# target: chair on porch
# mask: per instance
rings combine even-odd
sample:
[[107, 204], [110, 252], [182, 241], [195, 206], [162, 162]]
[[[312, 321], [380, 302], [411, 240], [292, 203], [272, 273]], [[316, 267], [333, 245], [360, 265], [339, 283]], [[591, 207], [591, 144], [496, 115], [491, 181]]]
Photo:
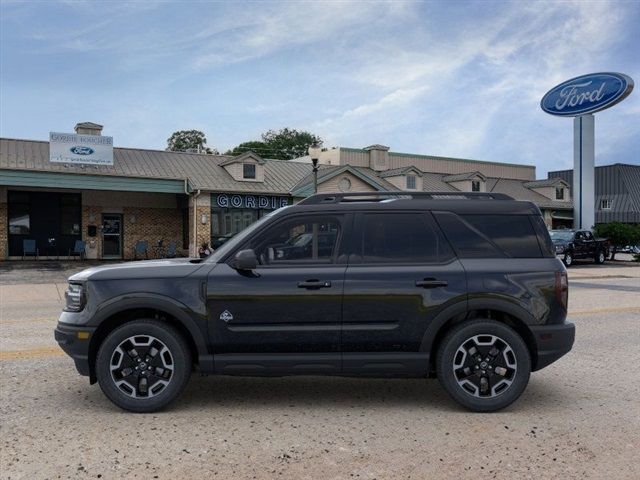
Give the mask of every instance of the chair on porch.
[[23, 239], [23, 252], [22, 259], [24, 260], [26, 255], [27, 256], [31, 255], [35, 257], [37, 261], [39, 258], [39, 250], [36, 245], [36, 240], [32, 239]]
[[148, 242], [145, 240], [138, 240], [135, 245], [134, 250], [134, 259], [137, 260], [139, 255], [142, 256], [143, 254], [145, 259], [148, 259]]
[[166, 258], [175, 258], [177, 254], [177, 245], [175, 241], [170, 241], [167, 247], [166, 254]]
[[70, 257], [74, 256], [78, 256], [80, 260], [84, 260], [86, 252], [86, 242], [81, 240], [76, 240], [74, 246], [74, 248], [69, 250], [69, 252], [68, 256]]

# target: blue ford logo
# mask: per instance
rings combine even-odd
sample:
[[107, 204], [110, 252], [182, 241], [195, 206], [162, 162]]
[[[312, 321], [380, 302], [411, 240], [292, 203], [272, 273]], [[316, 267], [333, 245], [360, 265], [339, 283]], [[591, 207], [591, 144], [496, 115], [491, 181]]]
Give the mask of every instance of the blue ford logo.
[[541, 100], [541, 109], [550, 114], [560, 116], [577, 116], [596, 112], [612, 106], [621, 101], [632, 92], [634, 82], [630, 77], [619, 73], [596, 73], [580, 76], [564, 82], [547, 92]]
[[91, 147], [83, 146], [75, 146], [71, 148], [70, 147], [70, 151], [74, 154], [79, 155], [90, 155], [94, 153], [95, 151]]

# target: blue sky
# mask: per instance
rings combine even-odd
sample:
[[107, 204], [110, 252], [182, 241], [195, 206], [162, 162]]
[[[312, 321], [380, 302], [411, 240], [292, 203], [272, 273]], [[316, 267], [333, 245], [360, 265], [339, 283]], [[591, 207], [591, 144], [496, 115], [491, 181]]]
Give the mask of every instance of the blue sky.
[[[539, 109], [539, 100], [548, 89], [566, 79], [589, 72], [620, 71], [640, 82], [640, 2], [617, 2], [271, 2], [19, 2], [2, 0], [0, 43], [0, 136], [47, 140], [49, 131], [71, 131], [77, 121], [92, 121], [105, 125], [103, 134], [113, 136], [116, 146], [165, 149], [168, 136], [175, 130], [196, 128], [205, 131], [209, 145], [223, 151], [241, 142], [258, 138], [261, 132], [286, 126], [311, 131], [325, 139], [325, 146], [363, 147], [378, 142], [396, 151], [537, 165], [538, 176], [572, 165], [572, 120], [549, 116]], [[596, 115], [596, 164], [640, 162], [640, 86], [621, 104]]]

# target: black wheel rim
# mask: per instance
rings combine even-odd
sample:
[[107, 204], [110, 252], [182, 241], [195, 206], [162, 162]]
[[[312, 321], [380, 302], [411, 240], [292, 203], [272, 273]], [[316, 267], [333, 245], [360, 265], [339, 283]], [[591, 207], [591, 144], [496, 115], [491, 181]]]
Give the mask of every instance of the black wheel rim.
[[453, 363], [453, 373], [459, 387], [468, 394], [480, 398], [492, 398], [502, 394], [509, 389], [515, 378], [517, 371], [517, 362], [515, 353], [510, 345], [500, 337], [493, 335], [476, 335], [464, 341], [455, 352]]
[[565, 258], [565, 262], [568, 266], [569, 265], [572, 263], [572, 256], [570, 255], [566, 255]]
[[136, 335], [127, 338], [116, 347], [111, 355], [110, 364], [111, 377], [117, 388], [127, 395], [133, 398], [148, 398], [153, 397], [164, 391], [173, 378], [174, 364], [173, 356], [167, 346], [157, 338], [149, 335]]

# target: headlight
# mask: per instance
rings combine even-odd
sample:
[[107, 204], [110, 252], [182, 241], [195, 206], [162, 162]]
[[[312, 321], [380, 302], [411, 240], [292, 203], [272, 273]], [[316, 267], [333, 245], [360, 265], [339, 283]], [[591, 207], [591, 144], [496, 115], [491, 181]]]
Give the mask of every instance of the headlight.
[[76, 283], [69, 283], [68, 288], [65, 292], [65, 297], [66, 303], [65, 310], [68, 311], [77, 312], [82, 311], [86, 303], [86, 298], [84, 289], [84, 285]]
[[556, 253], [563, 253], [565, 249], [566, 248], [562, 245], [556, 245], [555, 249]]

